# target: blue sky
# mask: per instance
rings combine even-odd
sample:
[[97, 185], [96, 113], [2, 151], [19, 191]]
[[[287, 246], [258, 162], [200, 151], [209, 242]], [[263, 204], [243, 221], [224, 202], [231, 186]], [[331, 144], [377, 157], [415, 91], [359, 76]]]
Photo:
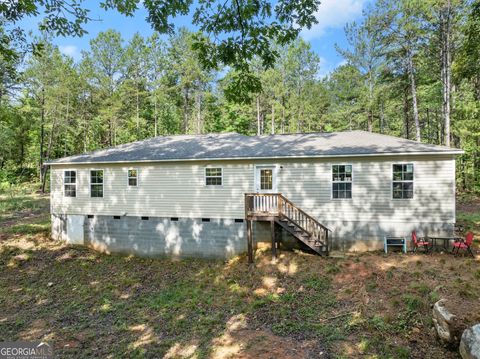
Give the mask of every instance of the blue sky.
[[[336, 43], [343, 47], [347, 47], [343, 29], [345, 23], [360, 19], [368, 0], [323, 0], [316, 15], [318, 22], [312, 29], [303, 31], [301, 36], [311, 43], [313, 49], [320, 58], [320, 76], [330, 73], [337, 66], [344, 60], [338, 55], [335, 49]], [[71, 56], [77, 60], [81, 57], [81, 50], [88, 49], [90, 39], [96, 37], [99, 32], [112, 28], [121, 32], [124, 39], [128, 41], [136, 31], [145, 36], [149, 36], [152, 32], [151, 26], [145, 19], [147, 14], [145, 10], [141, 9], [136, 12], [135, 16], [131, 18], [121, 15], [114, 11], [106, 12], [98, 7], [94, 7], [94, 1], [85, 2], [91, 8], [90, 16], [99, 21], [93, 21], [86, 25], [87, 35], [81, 38], [69, 37], [56, 37], [55, 42], [63, 53]], [[23, 20], [21, 25], [28, 30], [33, 30], [37, 28], [38, 19], [31, 18]], [[193, 30], [189, 16], [174, 19], [177, 27], [184, 26]]]

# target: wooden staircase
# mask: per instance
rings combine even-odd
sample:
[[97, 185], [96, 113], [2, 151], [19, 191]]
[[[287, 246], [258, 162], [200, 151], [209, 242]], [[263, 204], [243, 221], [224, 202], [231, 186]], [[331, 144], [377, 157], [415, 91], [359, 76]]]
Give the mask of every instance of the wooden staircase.
[[272, 224], [271, 228], [272, 232], [272, 248], [275, 256], [276, 240], [274, 234], [274, 225], [277, 224], [286, 231], [320, 255], [328, 255], [329, 249], [329, 229], [289, 200], [280, 193], [245, 193], [245, 217], [247, 221], [247, 235], [249, 242], [249, 259], [250, 257], [250, 251], [253, 251], [253, 243], [251, 224], [252, 221], [270, 221]]

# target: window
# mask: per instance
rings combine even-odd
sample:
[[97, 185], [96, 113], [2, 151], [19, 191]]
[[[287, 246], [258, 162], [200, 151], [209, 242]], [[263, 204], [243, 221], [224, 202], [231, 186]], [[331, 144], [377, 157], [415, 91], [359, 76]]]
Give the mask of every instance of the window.
[[103, 170], [91, 170], [90, 175], [90, 185], [91, 197], [103, 197]]
[[138, 182], [138, 170], [136, 169], [129, 169], [128, 172], [127, 177], [128, 175], [128, 186], [137, 186]]
[[263, 190], [272, 190], [273, 188], [273, 170], [271, 169], [261, 169], [260, 172], [260, 189]]
[[393, 164], [393, 174], [392, 191], [393, 199], [409, 199], [413, 198], [413, 184], [414, 168], [413, 164]]
[[341, 199], [345, 198], [349, 199], [352, 198], [352, 165], [332, 165], [332, 198], [337, 199]]
[[205, 168], [205, 182], [207, 186], [221, 186], [222, 184], [222, 168]]
[[64, 196], [67, 197], [76, 197], [76, 171], [72, 171], [70, 170], [68, 171], [64, 171]]

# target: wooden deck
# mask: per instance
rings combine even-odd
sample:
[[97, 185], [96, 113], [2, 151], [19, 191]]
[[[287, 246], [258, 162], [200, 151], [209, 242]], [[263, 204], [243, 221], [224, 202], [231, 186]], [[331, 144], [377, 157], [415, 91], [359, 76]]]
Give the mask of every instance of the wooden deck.
[[248, 252], [249, 262], [253, 264], [253, 238], [252, 221], [270, 221], [272, 248], [272, 255], [275, 259], [278, 243], [275, 237], [275, 225], [278, 225], [320, 255], [328, 255], [329, 249], [329, 234], [330, 230], [285, 197], [280, 193], [245, 193], [245, 218], [247, 222], [247, 230]]

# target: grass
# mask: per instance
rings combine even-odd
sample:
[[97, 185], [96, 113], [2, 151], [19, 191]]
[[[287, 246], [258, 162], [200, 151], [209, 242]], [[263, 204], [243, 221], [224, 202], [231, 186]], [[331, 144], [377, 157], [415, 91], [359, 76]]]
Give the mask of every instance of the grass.
[[[0, 191], [0, 226], [11, 220], [14, 220], [23, 217], [27, 217], [31, 215], [42, 214], [44, 218], [46, 218], [49, 202], [48, 195], [43, 195], [35, 192], [35, 190], [39, 188], [39, 184], [34, 183], [32, 184], [26, 184], [5, 188]], [[23, 228], [19, 228], [20, 233]], [[27, 231], [32, 229], [25, 228]]]
[[458, 213], [457, 214], [457, 220], [460, 222], [468, 223], [467, 228], [477, 227], [480, 227], [480, 212], [474, 213], [466, 213], [460, 212]]
[[402, 358], [417, 357], [456, 358], [457, 354], [445, 348], [431, 335], [422, 336], [418, 333], [431, 333], [431, 304], [443, 297], [469, 309], [469, 320], [480, 321], [479, 313], [480, 275], [478, 259], [440, 255], [364, 254], [339, 259], [323, 258], [303, 253], [282, 252], [277, 262], [271, 262], [269, 251], [257, 253], [255, 268], [249, 268], [245, 257], [241, 256], [229, 261], [151, 259], [103, 254], [84, 247], [72, 246], [49, 240], [48, 201], [45, 197], [25, 192], [11, 198], [1, 206], [0, 250], [0, 341], [23, 340], [40, 340], [53, 343], [57, 356], [62, 358], [107, 357], [155, 358], [160, 357], [222, 358], [239, 356], [255, 358], [280, 357], [317, 357], [320, 352], [332, 357]]

